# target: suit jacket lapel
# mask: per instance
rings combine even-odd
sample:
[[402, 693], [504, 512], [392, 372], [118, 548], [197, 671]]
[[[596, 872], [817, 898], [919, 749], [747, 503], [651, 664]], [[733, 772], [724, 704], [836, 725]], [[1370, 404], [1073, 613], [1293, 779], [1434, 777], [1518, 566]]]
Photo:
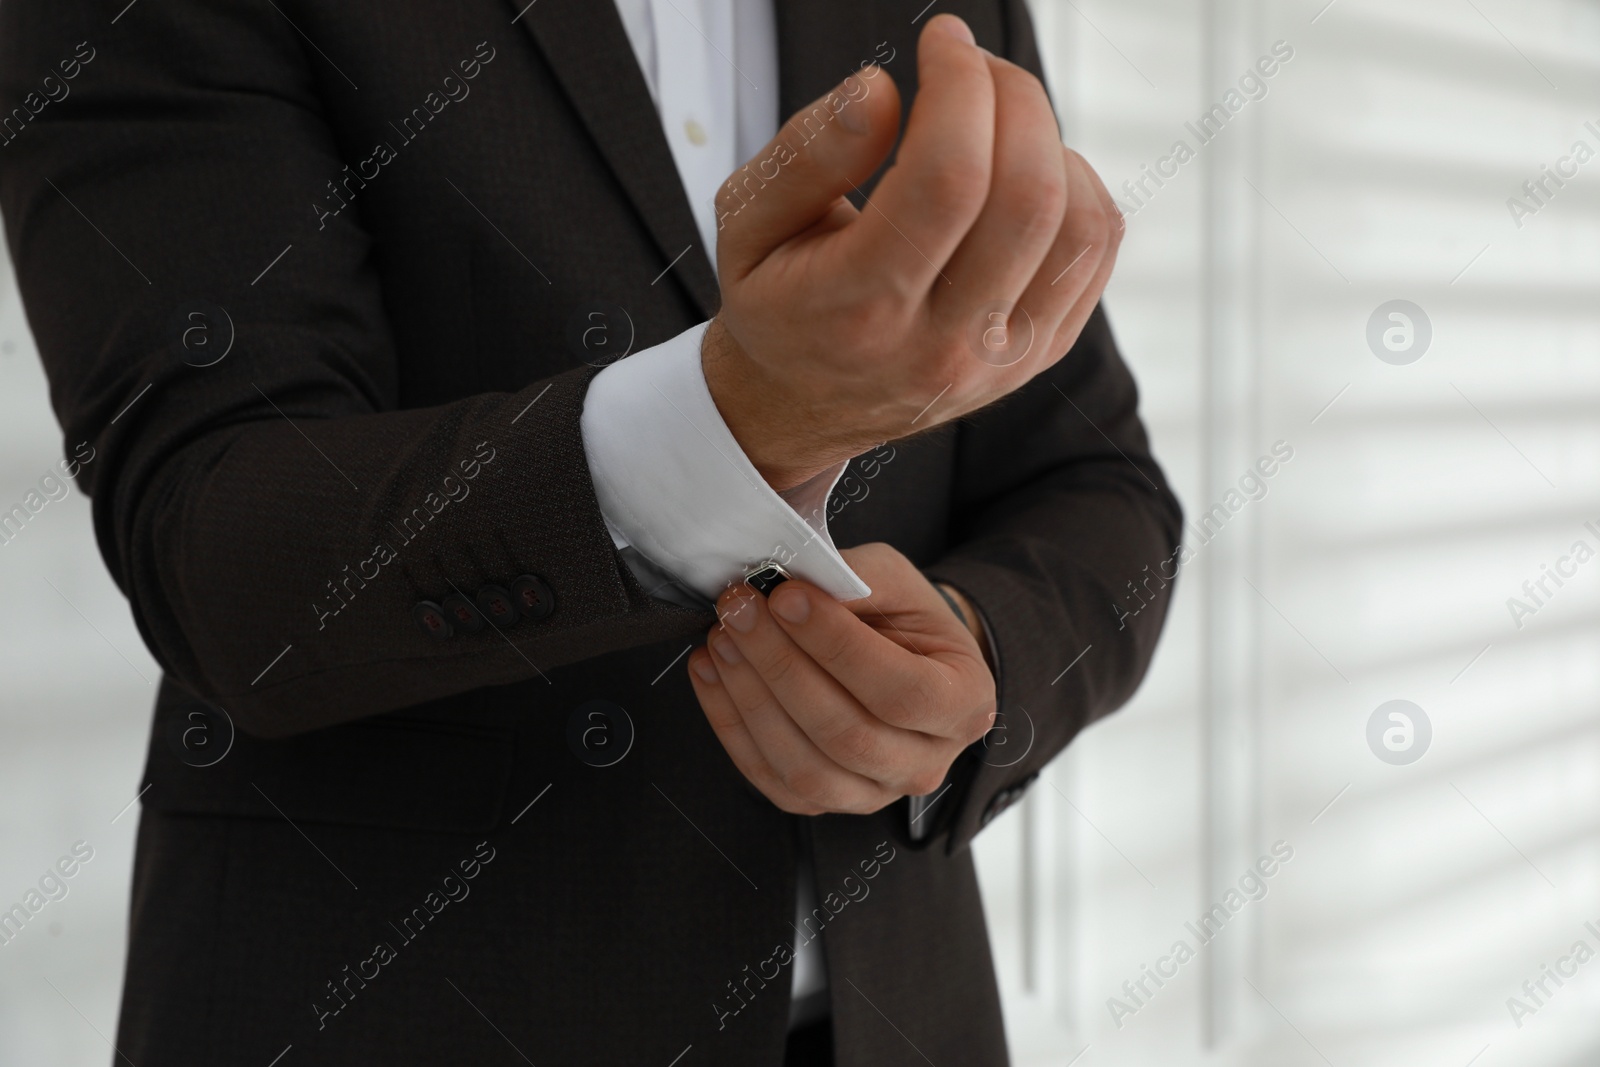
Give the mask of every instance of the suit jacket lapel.
[[834, 87], [866, 61], [873, 61], [876, 44], [881, 38], [878, 25], [880, 0], [774, 0], [779, 52], [781, 122]]
[[[663, 255], [662, 266], [675, 262], [671, 269], [707, 318], [720, 307], [720, 294], [708, 251], [704, 249], [656, 110], [612, 0], [538, 0], [518, 19], [536, 42]], [[527, 0], [509, 0], [513, 9], [522, 11]]]

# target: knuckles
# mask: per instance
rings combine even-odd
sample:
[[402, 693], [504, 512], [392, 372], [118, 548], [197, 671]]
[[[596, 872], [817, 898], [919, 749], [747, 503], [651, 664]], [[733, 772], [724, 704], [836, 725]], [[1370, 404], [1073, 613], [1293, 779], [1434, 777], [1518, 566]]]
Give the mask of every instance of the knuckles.
[[906, 795], [921, 796], [931, 794], [940, 788], [948, 770], [947, 766], [943, 768], [928, 768], [919, 770], [906, 781]]
[[991, 165], [987, 154], [979, 156], [967, 152], [940, 160], [939, 167], [925, 180], [924, 201], [929, 216], [964, 227], [977, 217], [989, 195], [991, 176]]
[[1000, 56], [990, 56], [990, 72], [995, 81], [997, 91], [1009, 94], [1020, 94], [1035, 97], [1036, 102], [1048, 110], [1049, 106], [1048, 95], [1042, 82], [1032, 72], [1010, 60]]
[[1102, 259], [1114, 241], [1120, 243], [1121, 227], [1114, 224], [1097, 195], [1091, 202], [1070, 207], [1068, 225], [1076, 241], [1090, 245], [1095, 259]]
[[781, 687], [800, 665], [800, 659], [795, 652], [787, 648], [781, 648], [772, 652], [761, 665], [761, 674], [769, 687]]
[[1068, 206], [1068, 191], [1065, 177], [1059, 170], [1051, 171], [1041, 168], [1013, 175], [1007, 183], [1008, 208], [1018, 221], [1018, 229], [1026, 235], [1053, 234], [1058, 231]]
[[780, 775], [783, 786], [792, 794], [803, 801], [817, 805], [826, 810], [840, 810], [839, 805], [843, 798], [832, 784], [832, 776], [819, 768], [799, 766], [788, 770]]
[[1097, 249], [1103, 250], [1099, 258], [1103, 261], [1106, 252], [1121, 242], [1121, 229], [1114, 224], [1103, 206], [1097, 204], [1095, 210], [1090, 214], [1087, 237]]
[[1078, 172], [1092, 191], [1090, 196], [1073, 200], [1068, 207], [1069, 222], [1074, 230], [1094, 245], [1097, 251], [1113, 249], [1120, 244], [1125, 229], [1124, 220], [1114, 207], [1094, 169], [1082, 155], [1071, 149], [1065, 149], [1065, 159], [1067, 168]]
[[876, 762], [879, 752], [878, 738], [873, 728], [865, 722], [848, 726], [834, 735], [827, 744], [825, 752], [836, 761], [846, 766], [871, 768]]
[[991, 710], [972, 718], [962, 736], [967, 745], [977, 743], [985, 737], [993, 726], [994, 716], [991, 704]]
[[1106, 212], [1106, 222], [1109, 229], [1107, 248], [1107, 255], [1114, 255], [1119, 248], [1126, 234], [1126, 220], [1114, 206]]
[[812, 656], [816, 663], [826, 670], [844, 661], [857, 637], [850, 629], [828, 627], [825, 632], [822, 627], [817, 627], [814, 631], [817, 644]]
[[[814, 816], [824, 814], [826, 809], [800, 800], [780, 791], [769, 791], [764, 789], [762, 791], [774, 805], [786, 813], [805, 816]], [[771, 792], [779, 792], [779, 796], [773, 796]]]
[[826, 812], [853, 814], [871, 814], [897, 799], [886, 790], [879, 788], [865, 793], [842, 784], [836, 775], [822, 768], [801, 766], [791, 769], [779, 776], [783, 785], [805, 810], [791, 812], [798, 814], [820, 814]]
[[886, 722], [902, 729], [922, 729], [930, 718], [928, 696], [924, 686], [919, 683], [910, 686], [900, 687], [882, 707], [872, 709], [877, 716]]

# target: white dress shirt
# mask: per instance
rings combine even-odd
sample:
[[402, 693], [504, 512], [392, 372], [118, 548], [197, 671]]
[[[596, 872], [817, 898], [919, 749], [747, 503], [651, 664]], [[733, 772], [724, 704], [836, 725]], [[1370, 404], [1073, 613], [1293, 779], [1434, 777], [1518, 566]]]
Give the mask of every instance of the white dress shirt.
[[[828, 534], [825, 505], [844, 463], [781, 495], [769, 487], [739, 446], [714, 404], [701, 368], [700, 345], [707, 324], [701, 324], [664, 343], [607, 366], [590, 384], [580, 426], [598, 502], [614, 542], [646, 587], [669, 599], [681, 599], [654, 579], [664, 576], [703, 598], [714, 598], [729, 585], [768, 561], [778, 560], [791, 575], [809, 580], [840, 600], [864, 597], [871, 591], [845, 563]], [[728, 175], [762, 148], [778, 130], [777, 40], [772, 0], [616, 0], [616, 5], [654, 102], [713, 270], [717, 235], [714, 196]], [[807, 860], [800, 865], [790, 1025], [808, 1020], [827, 1001], [825, 965], [819, 940], [805, 941], [803, 920], [816, 905], [815, 874]]]

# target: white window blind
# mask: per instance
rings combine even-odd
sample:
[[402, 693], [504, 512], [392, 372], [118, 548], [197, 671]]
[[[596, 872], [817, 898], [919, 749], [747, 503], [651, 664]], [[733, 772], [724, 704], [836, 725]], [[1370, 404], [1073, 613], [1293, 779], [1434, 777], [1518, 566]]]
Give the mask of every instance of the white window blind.
[[[1600, 557], [1580, 562], [1579, 542], [1600, 553], [1600, 6], [1590, 0], [1312, 0], [1308, 2], [1040, 0], [1033, 7], [1068, 142], [1086, 155], [1131, 214], [1107, 308], [1139, 383], [1158, 452], [1185, 503], [1191, 548], [1166, 639], [1146, 686], [1129, 708], [1087, 732], [977, 845], [1018, 1064], [1190, 1064], [1537, 1067], [1600, 1062], [1600, 957], [1579, 963], [1576, 943], [1600, 950]], [[1240, 889], [1241, 878], [1279, 842], [1294, 855]], [[1269, 477], [1249, 474], [1277, 445], [1293, 452]], [[1394, 700], [1406, 719], [1368, 721]]]

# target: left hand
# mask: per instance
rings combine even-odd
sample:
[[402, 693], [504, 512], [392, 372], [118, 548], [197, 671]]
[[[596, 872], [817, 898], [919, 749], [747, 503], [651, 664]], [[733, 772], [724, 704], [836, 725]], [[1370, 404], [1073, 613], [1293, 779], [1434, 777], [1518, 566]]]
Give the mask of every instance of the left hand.
[[742, 583], [725, 593], [717, 604], [723, 622], [689, 658], [690, 679], [711, 726], [741, 773], [780, 809], [797, 814], [872, 813], [902, 797], [936, 791], [956, 756], [991, 727], [996, 704], [995, 680], [975, 637], [928, 580], [900, 553], [886, 544], [866, 544], [841, 553], [874, 591], [870, 597], [842, 604], [801, 580], [786, 581], [768, 599]]

